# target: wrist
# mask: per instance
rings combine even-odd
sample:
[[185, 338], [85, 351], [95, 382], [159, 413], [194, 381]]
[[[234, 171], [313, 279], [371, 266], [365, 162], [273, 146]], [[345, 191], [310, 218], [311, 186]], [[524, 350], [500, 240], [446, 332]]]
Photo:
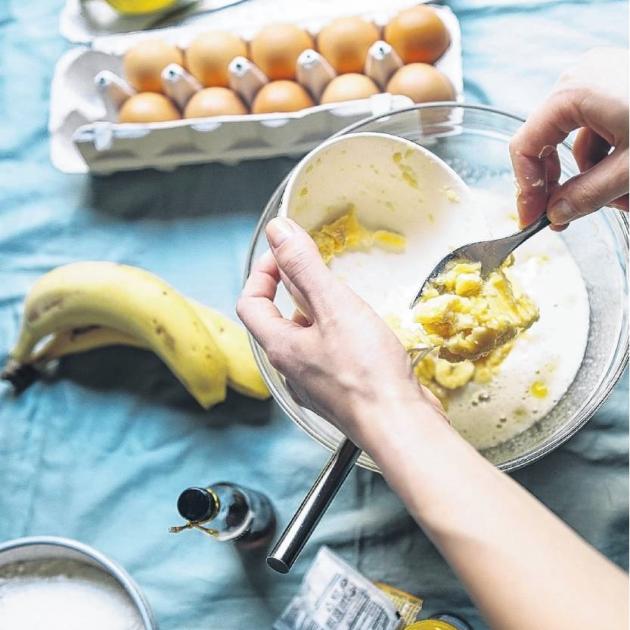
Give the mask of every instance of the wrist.
[[351, 428], [351, 438], [376, 460], [381, 453], [386, 457], [388, 452], [399, 449], [403, 445], [408, 446], [411, 452], [417, 443], [435, 432], [438, 428], [452, 432], [444, 415], [423, 393], [414, 383], [409, 387], [393, 388], [379, 392], [378, 396], [358, 401], [351, 405], [349, 422], [345, 425]]

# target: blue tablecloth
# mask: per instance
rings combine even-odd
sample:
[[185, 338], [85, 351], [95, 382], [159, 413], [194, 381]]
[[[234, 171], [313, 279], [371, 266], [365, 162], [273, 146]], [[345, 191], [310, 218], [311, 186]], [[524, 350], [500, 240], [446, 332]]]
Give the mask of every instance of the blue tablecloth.
[[[290, 576], [279, 576], [266, 568], [261, 558], [243, 555], [230, 545], [216, 544], [196, 532], [170, 536], [166, 528], [178, 521], [174, 503], [181, 488], [227, 478], [266, 491], [285, 523], [328, 456], [324, 450], [290, 423], [275, 406], [232, 395], [225, 404], [207, 413], [201, 411], [155, 356], [137, 350], [107, 349], [64, 361], [54, 382], [38, 382], [16, 399], [5, 385], [0, 386], [0, 540], [35, 534], [64, 535], [90, 543], [122, 563], [144, 588], [163, 630], [267, 628], [286, 604], [319, 546], [325, 542], [368, 576], [425, 596], [427, 609], [448, 608], [484, 627], [455, 577], [379, 476], [360, 469], [352, 474]], [[54, 170], [48, 161], [47, 109], [53, 64], [68, 45], [56, 32], [61, 0], [26, 2], [0, 2], [0, 158], [0, 355], [4, 355], [16, 338], [24, 295], [39, 275], [60, 264], [82, 259], [109, 259], [144, 266], [187, 294], [232, 314], [249, 240], [264, 202], [293, 163], [289, 158], [245, 163], [238, 166], [205, 165], [186, 167], [171, 173], [133, 172], [102, 178], [64, 175]], [[626, 45], [627, 5], [626, 1], [524, 1], [458, 0], [451, 3], [462, 24], [467, 99], [525, 114], [549, 89], [558, 74], [583, 51], [595, 45]], [[628, 559], [627, 378], [619, 385], [606, 405], [576, 437], [545, 459], [515, 476], [597, 548], [623, 566]]]

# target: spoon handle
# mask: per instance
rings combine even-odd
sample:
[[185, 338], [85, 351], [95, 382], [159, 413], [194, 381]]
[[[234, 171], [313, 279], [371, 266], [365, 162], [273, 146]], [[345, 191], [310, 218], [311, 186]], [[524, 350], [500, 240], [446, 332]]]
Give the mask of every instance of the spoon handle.
[[281, 573], [288, 573], [292, 565], [311, 535], [322, 516], [337, 493], [361, 453], [361, 449], [348, 439], [344, 439], [327, 463], [271, 552], [267, 558], [267, 564], [273, 569]]
[[545, 213], [540, 218], [535, 221], [525, 228], [516, 233], [511, 237], [512, 243], [512, 249], [510, 253], [524, 242], [534, 235], [551, 224], [549, 219]]

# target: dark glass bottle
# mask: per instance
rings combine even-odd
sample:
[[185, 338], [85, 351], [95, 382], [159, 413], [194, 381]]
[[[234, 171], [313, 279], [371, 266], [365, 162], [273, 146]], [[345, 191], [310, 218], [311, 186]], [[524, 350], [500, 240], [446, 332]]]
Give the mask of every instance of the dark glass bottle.
[[196, 527], [220, 541], [232, 541], [245, 546], [257, 546], [258, 543], [263, 544], [273, 536], [275, 529], [275, 516], [271, 502], [265, 495], [239, 485], [227, 482], [219, 482], [207, 487], [190, 487], [183, 491], [178, 498], [177, 507], [179, 514], [187, 521], [187, 525], [171, 528], [172, 533]]

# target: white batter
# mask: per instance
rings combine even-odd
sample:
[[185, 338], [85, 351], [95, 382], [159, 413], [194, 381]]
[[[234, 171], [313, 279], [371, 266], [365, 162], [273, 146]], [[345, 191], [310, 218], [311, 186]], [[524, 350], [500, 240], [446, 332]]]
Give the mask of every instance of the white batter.
[[[508, 272], [539, 307], [540, 319], [518, 339], [494, 380], [485, 386], [471, 383], [451, 397], [448, 414], [453, 424], [466, 439], [478, 448], [486, 448], [501, 443], [523, 431], [550, 412], [571, 384], [582, 362], [588, 337], [589, 321], [588, 295], [578, 267], [558, 233], [545, 229], [515, 251], [515, 264]], [[475, 193], [485, 201], [491, 229], [499, 236], [513, 231], [517, 228], [515, 218], [505, 208], [510, 206], [496, 197]]]
[[[540, 319], [516, 341], [514, 348], [491, 383], [483, 385], [471, 383], [453, 393], [450, 399], [448, 414], [453, 425], [474, 446], [481, 449], [496, 445], [525, 430], [548, 413], [567, 390], [580, 367], [587, 341], [589, 324], [589, 308], [587, 291], [578, 268], [559, 235], [546, 228], [517, 250], [515, 263], [509, 273], [535, 302], [540, 309]], [[377, 250], [347, 253], [334, 259], [330, 267], [346, 281], [383, 316], [394, 313], [408, 313], [408, 304], [426, 275], [422, 241], [430, 241], [433, 250], [439, 242], [440, 251], [447, 253], [450, 236], [425, 224], [422, 237], [404, 232], [411, 249], [404, 256]], [[512, 195], [499, 196], [493, 193], [473, 191], [474, 208], [484, 214], [487, 229], [495, 238], [518, 230]], [[388, 228], [387, 219], [383, 217], [382, 227]], [[418, 264], [409, 265], [414, 258]]]

